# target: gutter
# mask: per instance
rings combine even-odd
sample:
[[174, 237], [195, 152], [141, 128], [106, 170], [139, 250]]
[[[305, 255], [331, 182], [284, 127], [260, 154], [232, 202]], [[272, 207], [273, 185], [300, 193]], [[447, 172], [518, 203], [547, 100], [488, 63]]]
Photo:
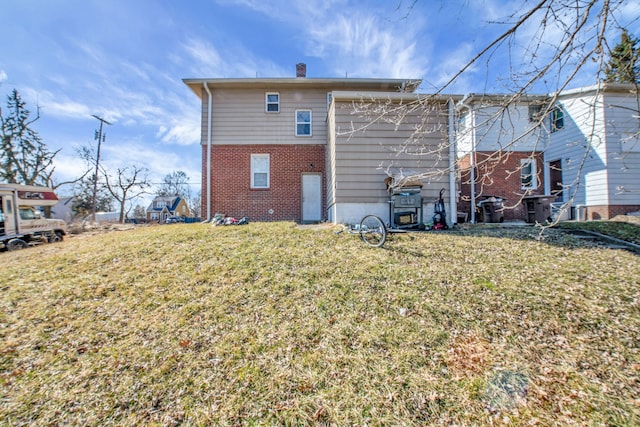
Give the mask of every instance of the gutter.
[[212, 138], [211, 134], [212, 122], [212, 94], [210, 90], [206, 81], [204, 81], [203, 86], [208, 96], [207, 126], [207, 163], [206, 180], [207, 193], [206, 197], [207, 203], [207, 220], [211, 220], [211, 196], [212, 192], [211, 187], [211, 148]]

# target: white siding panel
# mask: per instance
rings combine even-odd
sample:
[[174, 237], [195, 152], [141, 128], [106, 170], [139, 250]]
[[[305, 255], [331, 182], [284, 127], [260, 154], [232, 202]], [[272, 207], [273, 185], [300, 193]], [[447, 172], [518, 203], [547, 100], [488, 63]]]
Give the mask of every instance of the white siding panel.
[[527, 103], [509, 106], [506, 111], [494, 106], [473, 106], [475, 114], [475, 143], [477, 151], [491, 151], [504, 150], [524, 152], [541, 151], [547, 146], [546, 134], [538, 131], [533, 123], [529, 121], [529, 108]]
[[640, 142], [638, 138], [640, 121], [637, 117], [639, 108], [637, 96], [631, 93], [617, 93], [605, 93], [604, 100], [604, 113], [606, 117], [608, 168], [608, 181], [609, 203], [614, 205], [625, 204], [640, 204]]
[[[593, 191], [597, 192], [588, 196], [590, 203], [603, 198], [601, 191], [595, 182], [595, 178], [602, 177], [601, 172], [606, 169], [606, 153], [604, 140], [602, 116], [594, 95], [581, 95], [565, 99], [560, 103], [565, 113], [564, 120], [564, 128], [551, 133], [549, 146], [545, 153], [545, 162], [561, 159], [563, 166], [563, 183], [566, 189], [565, 194], [574, 198], [574, 204], [587, 204], [587, 193]], [[591, 176], [587, 187], [586, 176]]]

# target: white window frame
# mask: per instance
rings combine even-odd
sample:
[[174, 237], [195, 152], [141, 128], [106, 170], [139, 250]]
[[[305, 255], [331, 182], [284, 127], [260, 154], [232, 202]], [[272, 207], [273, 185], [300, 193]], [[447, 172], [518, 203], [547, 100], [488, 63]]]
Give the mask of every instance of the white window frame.
[[[313, 132], [312, 129], [312, 125], [313, 121], [312, 116], [312, 110], [310, 109], [299, 109], [295, 110], [295, 136], [300, 137], [311, 137]], [[300, 113], [301, 112], [308, 112], [309, 114], [309, 121], [307, 122], [298, 121], [298, 113]], [[301, 125], [308, 125], [309, 127], [309, 133], [299, 133], [298, 130], [298, 126]]]
[[[528, 158], [526, 159], [521, 159], [520, 172], [521, 190], [533, 190], [538, 187], [537, 176], [537, 168], [535, 159]], [[530, 185], [526, 185], [523, 183], [525, 176], [524, 172], [526, 167], [530, 167]], [[529, 174], [526, 174], [527, 177]]]
[[[270, 154], [251, 154], [251, 189], [266, 189], [270, 188]], [[256, 174], [266, 174], [266, 183], [264, 184], [257, 182], [256, 178]]]
[[[275, 114], [280, 112], [280, 96], [279, 92], [266, 92], [265, 95], [265, 111], [266, 113]], [[269, 96], [277, 96], [277, 101], [274, 102], [269, 100]], [[269, 107], [273, 105], [277, 106], [276, 107], [276, 110], [270, 110]]]
[[565, 116], [564, 111], [561, 107], [557, 106], [551, 110], [550, 117], [550, 128], [551, 132], [557, 132], [565, 127]]

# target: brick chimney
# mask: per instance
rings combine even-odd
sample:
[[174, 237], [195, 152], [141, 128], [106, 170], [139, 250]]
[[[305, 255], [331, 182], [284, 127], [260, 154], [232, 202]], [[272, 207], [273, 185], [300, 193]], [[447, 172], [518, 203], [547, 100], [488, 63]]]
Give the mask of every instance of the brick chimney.
[[306, 78], [306, 64], [304, 63], [299, 63], [297, 64], [296, 65], [296, 77], [299, 78]]

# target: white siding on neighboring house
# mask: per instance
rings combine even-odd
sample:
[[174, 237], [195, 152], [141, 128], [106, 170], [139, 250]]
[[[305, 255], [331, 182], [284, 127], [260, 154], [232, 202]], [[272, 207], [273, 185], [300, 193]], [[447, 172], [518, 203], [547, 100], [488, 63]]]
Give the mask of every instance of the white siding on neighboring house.
[[551, 133], [549, 147], [545, 153], [545, 163], [557, 160], [562, 160], [563, 183], [567, 187], [565, 200], [574, 195], [573, 205], [601, 206], [605, 205], [638, 204], [640, 189], [640, 147], [637, 141], [638, 123], [638, 103], [636, 96], [629, 91], [620, 91], [616, 85], [613, 90], [606, 87], [603, 91], [594, 87], [568, 92], [561, 95], [559, 104], [565, 112], [564, 121], [564, 128]]
[[[459, 132], [459, 152], [462, 156], [472, 150], [472, 140], [476, 151], [490, 152], [504, 150], [519, 152], [543, 151], [547, 144], [546, 133], [541, 131], [529, 118], [529, 103], [523, 103], [512, 105], [505, 109], [492, 105], [473, 103], [470, 110], [463, 110], [462, 127]], [[471, 114], [475, 115], [475, 128], [471, 124]], [[471, 135], [474, 130], [476, 135]]]
[[[446, 100], [438, 104], [438, 111], [428, 115], [427, 124], [422, 124], [423, 112], [420, 108], [403, 118], [401, 122], [391, 123], [387, 121], [390, 117], [375, 122], [372, 118], [376, 115], [364, 110], [359, 113], [354, 111], [354, 103], [360, 101], [356, 94], [350, 93], [334, 92], [335, 109], [329, 121], [335, 120], [335, 138], [330, 138], [328, 153], [334, 176], [330, 182], [328, 206], [330, 220], [339, 223], [357, 223], [365, 214], [378, 214], [385, 222], [389, 220], [389, 196], [384, 181], [391, 174], [402, 172], [409, 174], [413, 172], [426, 174], [436, 172], [431, 178], [423, 180], [422, 194], [427, 204], [423, 218], [429, 221], [433, 213], [433, 205], [441, 188], [445, 188], [447, 200], [451, 194], [448, 169], [449, 154], [447, 140], [448, 119]], [[405, 143], [415, 134], [416, 127], [421, 125], [429, 130], [420, 135], [420, 139], [404, 147]], [[388, 94], [376, 94], [381, 103], [388, 102]], [[417, 99], [416, 95], [406, 96], [403, 102], [411, 102]], [[401, 152], [406, 148], [409, 152]]]
[[637, 96], [629, 91], [617, 92], [606, 92], [604, 96], [604, 112], [607, 129], [606, 135], [608, 150], [608, 187], [610, 204], [640, 204], [640, 139], [639, 135], [640, 127], [640, 108]]
[[587, 181], [586, 176], [606, 169], [606, 155], [602, 129], [601, 114], [598, 114], [598, 107], [593, 93], [585, 93], [560, 98], [559, 106], [564, 112], [564, 127], [550, 133], [550, 139], [549, 146], [544, 155], [546, 163], [560, 159], [562, 163], [562, 175], [565, 197], [565, 201], [574, 197], [573, 206], [587, 204], [586, 193], [592, 193], [589, 203], [598, 204], [606, 203], [602, 198], [602, 191], [595, 188], [600, 184], [594, 179], [599, 175], [594, 175]]

